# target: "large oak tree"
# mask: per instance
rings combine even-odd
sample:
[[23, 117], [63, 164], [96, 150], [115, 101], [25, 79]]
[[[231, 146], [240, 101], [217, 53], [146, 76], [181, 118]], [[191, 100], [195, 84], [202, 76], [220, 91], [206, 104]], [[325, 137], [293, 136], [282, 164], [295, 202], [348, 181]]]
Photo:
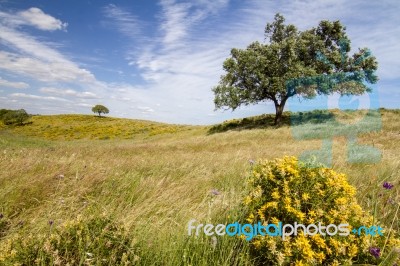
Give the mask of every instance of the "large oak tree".
[[337, 92], [343, 95], [355, 94], [359, 95], [371, 90], [365, 83], [376, 83], [378, 79], [375, 73], [378, 64], [367, 48], [360, 49], [350, 56], [350, 41], [346, 33], [345, 27], [338, 21], [321, 21], [317, 27], [301, 32], [293, 25], [284, 25], [285, 20], [282, 15], [276, 13], [274, 22], [266, 24], [265, 33], [266, 43], [253, 42], [245, 49], [231, 49], [231, 56], [224, 61], [223, 68], [226, 73], [222, 76], [218, 85], [213, 90], [215, 97], [214, 101], [216, 109], [224, 108], [234, 110], [242, 105], [255, 104], [264, 101], [273, 101], [276, 110], [275, 125], [280, 123], [285, 105], [288, 98], [296, 95], [308, 98], [312, 98], [319, 94], [330, 94]]

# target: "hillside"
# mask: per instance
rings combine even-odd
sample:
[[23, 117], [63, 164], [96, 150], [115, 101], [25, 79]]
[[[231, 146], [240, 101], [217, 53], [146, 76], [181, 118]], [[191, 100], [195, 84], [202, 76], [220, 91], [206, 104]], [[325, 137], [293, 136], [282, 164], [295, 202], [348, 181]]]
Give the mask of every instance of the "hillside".
[[[247, 246], [236, 238], [218, 237], [216, 249], [210, 237], [187, 237], [187, 224], [190, 219], [205, 222], [223, 223], [241, 218], [240, 204], [246, 191], [245, 179], [251, 169], [250, 160], [269, 159], [290, 155], [298, 156], [303, 151], [317, 149], [321, 146], [321, 139], [294, 139], [293, 128], [286, 124], [278, 128], [271, 126], [257, 127], [260, 117], [224, 122], [233, 124], [228, 129], [210, 133], [210, 127], [180, 126], [144, 121], [77, 115], [61, 115], [56, 116], [33, 116], [31, 124], [20, 127], [0, 129], [0, 222], [0, 261], [11, 254], [19, 261], [26, 261], [28, 257], [47, 252], [54, 255], [54, 260], [60, 259], [57, 254], [63, 250], [76, 250], [76, 256], [83, 265], [92, 265], [92, 254], [102, 254], [111, 262], [113, 257], [122, 256], [116, 244], [127, 245], [134, 251], [134, 262], [144, 265], [251, 265], [246, 254]], [[360, 133], [358, 141], [378, 148], [382, 153], [382, 160], [375, 164], [348, 164], [346, 150], [347, 140], [343, 137], [335, 137], [333, 143], [333, 167], [335, 171], [346, 173], [351, 184], [357, 188], [357, 199], [365, 209], [372, 211], [375, 198], [384, 181], [391, 181], [394, 185], [391, 198], [393, 202], [400, 202], [400, 110], [380, 110], [383, 125], [380, 131]], [[377, 207], [378, 215], [386, 227], [391, 226], [395, 204]], [[92, 237], [95, 246], [90, 252], [83, 246], [71, 246], [71, 241], [84, 241], [85, 237]], [[36, 250], [38, 245], [50, 246], [46, 241], [58, 242], [58, 250]], [[398, 218], [392, 226], [396, 229], [400, 229]], [[299, 126], [315, 122], [310, 120]], [[109, 220], [116, 226], [108, 226]]]
[[51, 140], [98, 139], [102, 140], [109, 139], [131, 139], [137, 137], [141, 137], [152, 136], [162, 134], [176, 133], [182, 131], [191, 130], [196, 127], [173, 125], [142, 120], [137, 120], [88, 115], [37, 115], [31, 117], [28, 123], [22, 127], [8, 127], [2, 126], [1, 128], [6, 129], [13, 134], [35, 137]]

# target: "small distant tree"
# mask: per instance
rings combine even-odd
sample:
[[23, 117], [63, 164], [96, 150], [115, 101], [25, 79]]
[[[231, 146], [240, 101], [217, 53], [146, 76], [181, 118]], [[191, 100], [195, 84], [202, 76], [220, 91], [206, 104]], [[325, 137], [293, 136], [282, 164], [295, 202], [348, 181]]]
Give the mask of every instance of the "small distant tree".
[[23, 109], [17, 110], [7, 110], [7, 112], [4, 112], [3, 109], [2, 115], [1, 117], [4, 124], [7, 125], [23, 125], [23, 121], [24, 123], [30, 117], [28, 113]]
[[97, 113], [99, 114], [97, 115], [101, 116], [102, 112], [103, 114], [107, 114], [109, 113], [109, 109], [106, 107], [102, 105], [96, 105], [92, 108], [92, 112]]
[[3, 119], [4, 115], [8, 113], [10, 110], [6, 109], [0, 109], [0, 120], [3, 121]]

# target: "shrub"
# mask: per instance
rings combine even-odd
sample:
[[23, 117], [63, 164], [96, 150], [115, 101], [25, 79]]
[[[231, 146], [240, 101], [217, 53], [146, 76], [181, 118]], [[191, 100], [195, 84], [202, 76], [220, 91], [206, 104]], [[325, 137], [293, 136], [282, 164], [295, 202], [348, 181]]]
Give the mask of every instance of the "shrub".
[[[250, 191], [244, 200], [244, 204], [248, 207], [247, 222], [255, 224], [259, 222], [264, 225], [273, 224], [278, 226], [280, 222], [293, 225], [297, 222], [306, 225], [320, 223], [325, 226], [331, 224], [349, 224], [349, 230], [363, 226], [370, 226], [377, 223], [372, 217], [362, 210], [355, 197], [356, 190], [348, 183], [345, 175], [324, 167], [310, 167], [293, 157], [285, 157], [269, 161], [261, 161], [253, 167], [249, 180]], [[312, 236], [303, 234], [303, 230], [299, 229], [297, 235], [287, 236], [284, 240], [281, 236], [258, 235], [250, 241], [251, 252], [258, 264], [269, 265], [333, 265], [357, 263], [377, 263], [396, 246], [400, 246], [400, 241], [394, 238], [394, 232], [384, 232], [384, 236], [367, 236], [363, 233], [359, 235], [351, 232], [348, 236], [316, 234]], [[382, 250], [385, 254], [376, 254]], [[387, 239], [386, 235], [390, 235], [390, 239]]]
[[10, 224], [9, 220], [5, 217], [4, 216], [1, 212], [0, 214], [0, 239], [6, 235], [9, 228], [10, 228]]
[[22, 125], [24, 121], [26, 121], [29, 117], [28, 113], [23, 109], [17, 110], [8, 110], [2, 109], [0, 113], [1, 117], [2, 120], [5, 125]]

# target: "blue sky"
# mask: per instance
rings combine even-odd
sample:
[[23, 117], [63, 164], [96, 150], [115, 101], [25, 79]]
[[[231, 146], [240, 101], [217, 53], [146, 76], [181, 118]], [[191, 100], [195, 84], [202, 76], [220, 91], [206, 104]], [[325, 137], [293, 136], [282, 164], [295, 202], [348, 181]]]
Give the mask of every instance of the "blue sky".
[[[378, 93], [371, 97], [379, 97], [379, 106], [399, 109], [400, 61], [400, 9], [397, 1], [347, 1], [343, 0], [261, 1], [214, 0], [180, 1], [169, 0], [151, 1], [140, 0], [132, 1], [74, 0], [22, 1], [0, 0], [0, 108], [18, 109], [23, 108], [33, 114], [91, 113], [91, 106], [101, 103], [110, 109], [110, 116], [144, 119], [173, 123], [194, 124], [208, 124], [217, 123], [227, 119], [260, 114], [274, 111], [272, 104], [267, 102], [233, 111], [214, 111], [212, 87], [216, 85], [223, 73], [222, 63], [229, 55], [231, 48], [244, 48], [253, 41], [264, 41], [264, 28], [266, 23], [272, 21], [275, 13], [279, 12], [286, 17], [286, 22], [294, 24], [301, 30], [316, 26], [320, 20], [339, 20], [346, 26], [354, 52], [359, 47], [369, 47], [380, 63], [378, 73], [380, 80], [374, 87]], [[320, 102], [314, 101], [307, 104], [318, 106]], [[336, 96], [329, 100], [339, 102]], [[336, 106], [334, 102], [327, 106]]]

